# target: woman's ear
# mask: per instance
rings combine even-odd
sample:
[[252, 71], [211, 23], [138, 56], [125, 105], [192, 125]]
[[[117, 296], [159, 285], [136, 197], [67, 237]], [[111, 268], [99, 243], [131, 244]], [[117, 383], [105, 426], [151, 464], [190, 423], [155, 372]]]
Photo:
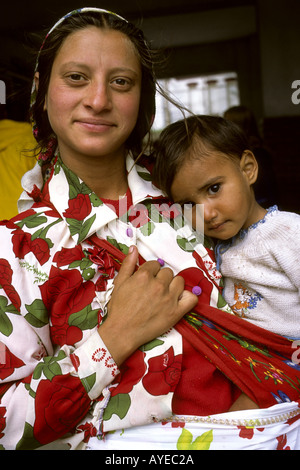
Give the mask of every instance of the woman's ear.
[[34, 80], [36, 89], [37, 91], [39, 87], [39, 72], [35, 72], [34, 76]]
[[[39, 87], [39, 72], [35, 72], [34, 76], [34, 80], [36, 89], [37, 91]], [[43, 110], [45, 111], [47, 110], [46, 101], [46, 96], [45, 98]]]
[[258, 164], [256, 159], [253, 153], [249, 150], [245, 150], [240, 161], [240, 167], [242, 171], [245, 175], [250, 185], [252, 185], [256, 182], [258, 174]]

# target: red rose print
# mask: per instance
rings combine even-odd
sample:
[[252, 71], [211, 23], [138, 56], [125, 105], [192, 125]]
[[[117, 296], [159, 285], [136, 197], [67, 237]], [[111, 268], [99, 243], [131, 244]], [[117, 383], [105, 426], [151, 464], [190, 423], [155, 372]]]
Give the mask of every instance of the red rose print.
[[143, 379], [143, 384], [146, 390], [151, 394], [156, 396], [160, 395], [164, 395], [174, 391], [179, 381], [181, 373], [182, 355], [174, 356], [174, 351], [171, 346], [170, 349], [160, 356], [149, 359], [149, 367], [148, 372]]
[[33, 240], [32, 240], [30, 244], [30, 246], [31, 250], [41, 265], [42, 265], [47, 262], [50, 256], [49, 246], [45, 240], [41, 238], [37, 238]]
[[101, 275], [97, 281], [96, 286], [97, 291], [101, 291], [106, 290], [107, 279], [112, 279], [114, 276], [116, 268], [120, 268], [116, 261], [108, 254], [107, 250], [103, 248], [101, 250], [97, 247], [93, 247], [92, 251], [89, 251], [89, 257], [92, 262], [97, 265], [98, 271]]
[[166, 218], [171, 220], [175, 218], [182, 213], [178, 204], [167, 202], [169, 203], [158, 204], [154, 204], [155, 207], [162, 216]]
[[66, 269], [64, 270], [54, 267], [50, 271], [50, 279], [40, 286], [41, 293], [43, 302], [48, 310], [51, 321], [51, 337], [54, 343], [59, 345], [68, 344], [73, 345], [82, 338], [82, 330], [78, 327], [69, 325], [68, 320], [70, 315], [82, 310], [91, 303], [95, 295], [95, 287], [92, 281], [84, 282], [78, 269]]
[[148, 222], [150, 221], [149, 215], [147, 207], [143, 204], [137, 204], [136, 206], [132, 206], [129, 213], [128, 221], [132, 223], [132, 225], [136, 228], [138, 228], [144, 225]]
[[81, 329], [75, 326], [70, 326], [67, 322], [59, 326], [55, 325], [51, 326], [50, 331], [52, 343], [62, 346], [65, 344], [70, 345], [74, 345], [82, 339], [83, 334]]
[[65, 318], [71, 314], [79, 311], [91, 303], [95, 295], [94, 283], [91, 281], [84, 282], [79, 271], [76, 269], [71, 270], [67, 269], [64, 270], [54, 267], [50, 271], [50, 279], [40, 286], [43, 301], [47, 309], [51, 310], [51, 320], [53, 315], [57, 315], [62, 319], [56, 323], [61, 324], [65, 322]]
[[87, 413], [90, 406], [90, 400], [79, 378], [69, 376], [58, 375], [53, 377], [52, 381], [46, 380], [42, 380], [37, 388], [35, 401], [36, 411], [36, 418], [34, 426], [34, 436], [42, 445], [53, 441], [57, 439], [73, 429], [84, 417]]
[[240, 429], [239, 437], [246, 439], [252, 439], [254, 435], [254, 429], [253, 427], [237, 426], [238, 429]]
[[0, 379], [3, 380], [13, 374], [15, 369], [21, 367], [25, 365], [23, 361], [11, 353], [9, 349], [5, 347], [5, 352], [1, 351], [1, 356], [4, 355], [5, 357], [5, 362], [0, 361]]
[[80, 244], [78, 245], [73, 248], [68, 249], [63, 247], [61, 251], [56, 253], [53, 259], [53, 261], [57, 263], [57, 267], [66, 266], [68, 266], [75, 261], [78, 261], [83, 259], [84, 258], [84, 254]]
[[90, 213], [92, 208], [89, 196], [86, 194], [78, 194], [75, 199], [70, 199], [69, 202], [69, 206], [68, 208], [63, 214], [65, 218], [70, 218], [75, 219], [80, 221], [85, 219]]
[[140, 350], [136, 350], [134, 354], [129, 357], [123, 364], [120, 370], [120, 374], [116, 378], [113, 384], [117, 383], [120, 384], [116, 387], [111, 389], [111, 397], [121, 393], [125, 394], [130, 392], [135, 384], [139, 382], [144, 375], [146, 371], [146, 365], [144, 361], [145, 353]]
[[0, 284], [4, 290], [6, 294], [14, 306], [18, 309], [19, 309], [21, 305], [21, 301], [19, 296], [15, 289], [12, 285], [11, 283], [12, 279], [12, 270], [10, 265], [7, 260], [3, 259], [0, 259]]
[[97, 434], [97, 430], [95, 426], [91, 423], [86, 423], [83, 425], [81, 425], [77, 428], [78, 432], [84, 431], [84, 437], [83, 442], [87, 443], [89, 441], [90, 437], [95, 437]]
[[3, 259], [0, 259], [0, 283], [1, 285], [6, 284], [11, 284], [13, 271], [12, 270], [10, 265], [7, 260]]
[[286, 434], [283, 434], [283, 435], [276, 437], [278, 444], [276, 450], [291, 450], [290, 446], [287, 446], [287, 438]]
[[19, 310], [21, 305], [21, 300], [18, 294], [15, 289], [12, 285], [8, 285], [2, 284], [2, 286], [6, 294], [10, 300], [17, 310]]
[[19, 229], [14, 232], [12, 239], [13, 249], [14, 253], [17, 258], [22, 259], [31, 251], [31, 235], [28, 233], [23, 232], [23, 231]]
[[[32, 208], [26, 211], [20, 214], [18, 214], [12, 218], [13, 222], [21, 221], [25, 218], [30, 217], [30, 216], [35, 215], [35, 211]], [[20, 230], [18, 226], [14, 224], [12, 228], [14, 228]]]

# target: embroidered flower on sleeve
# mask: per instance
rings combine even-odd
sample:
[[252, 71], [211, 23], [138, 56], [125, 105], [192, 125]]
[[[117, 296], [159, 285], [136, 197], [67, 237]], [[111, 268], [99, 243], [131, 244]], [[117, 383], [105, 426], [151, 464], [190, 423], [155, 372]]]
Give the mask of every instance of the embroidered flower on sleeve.
[[252, 291], [241, 284], [234, 284], [234, 297], [235, 303], [231, 307], [234, 312], [235, 313], [240, 316], [243, 317], [247, 315], [248, 310], [255, 309], [259, 301], [261, 301], [263, 297], [259, 293]]

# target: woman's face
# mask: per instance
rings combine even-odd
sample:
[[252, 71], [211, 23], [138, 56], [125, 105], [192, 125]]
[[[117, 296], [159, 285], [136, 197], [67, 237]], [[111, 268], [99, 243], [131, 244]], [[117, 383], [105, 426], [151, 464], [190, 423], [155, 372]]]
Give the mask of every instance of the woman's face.
[[61, 155], [66, 164], [82, 157], [124, 156], [124, 145], [135, 126], [139, 110], [141, 87], [141, 67], [139, 59], [133, 44], [125, 35], [118, 31], [98, 28], [91, 26], [82, 30], [76, 31], [66, 38], [58, 52], [53, 64], [49, 85], [45, 100], [45, 106], [51, 126], [57, 137]]

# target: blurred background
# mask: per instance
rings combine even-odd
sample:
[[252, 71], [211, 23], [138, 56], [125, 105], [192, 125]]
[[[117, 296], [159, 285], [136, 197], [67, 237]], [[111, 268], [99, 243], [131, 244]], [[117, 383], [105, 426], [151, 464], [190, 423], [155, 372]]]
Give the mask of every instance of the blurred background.
[[[278, 204], [281, 209], [300, 213], [300, 59], [299, 55], [300, 37], [300, 0], [103, 0], [82, 2], [78, 0], [52, 0], [47, 2], [29, 0], [7, 2], [1, 6], [0, 19], [0, 110], [6, 119], [22, 122], [26, 121], [34, 62], [30, 50], [32, 46], [32, 35], [39, 35], [52, 26], [55, 21], [69, 11], [82, 6], [95, 6], [115, 11], [141, 27], [155, 48], [164, 48], [168, 60], [158, 74], [161, 84], [178, 100], [196, 113], [222, 115], [230, 108], [241, 105], [252, 112], [257, 124], [261, 140], [260, 145], [267, 149], [269, 159], [263, 171], [268, 179], [270, 190], [274, 189], [273, 202]], [[165, 125], [181, 117], [172, 106], [157, 97], [157, 114], [154, 125], [155, 132], [159, 132]]]

